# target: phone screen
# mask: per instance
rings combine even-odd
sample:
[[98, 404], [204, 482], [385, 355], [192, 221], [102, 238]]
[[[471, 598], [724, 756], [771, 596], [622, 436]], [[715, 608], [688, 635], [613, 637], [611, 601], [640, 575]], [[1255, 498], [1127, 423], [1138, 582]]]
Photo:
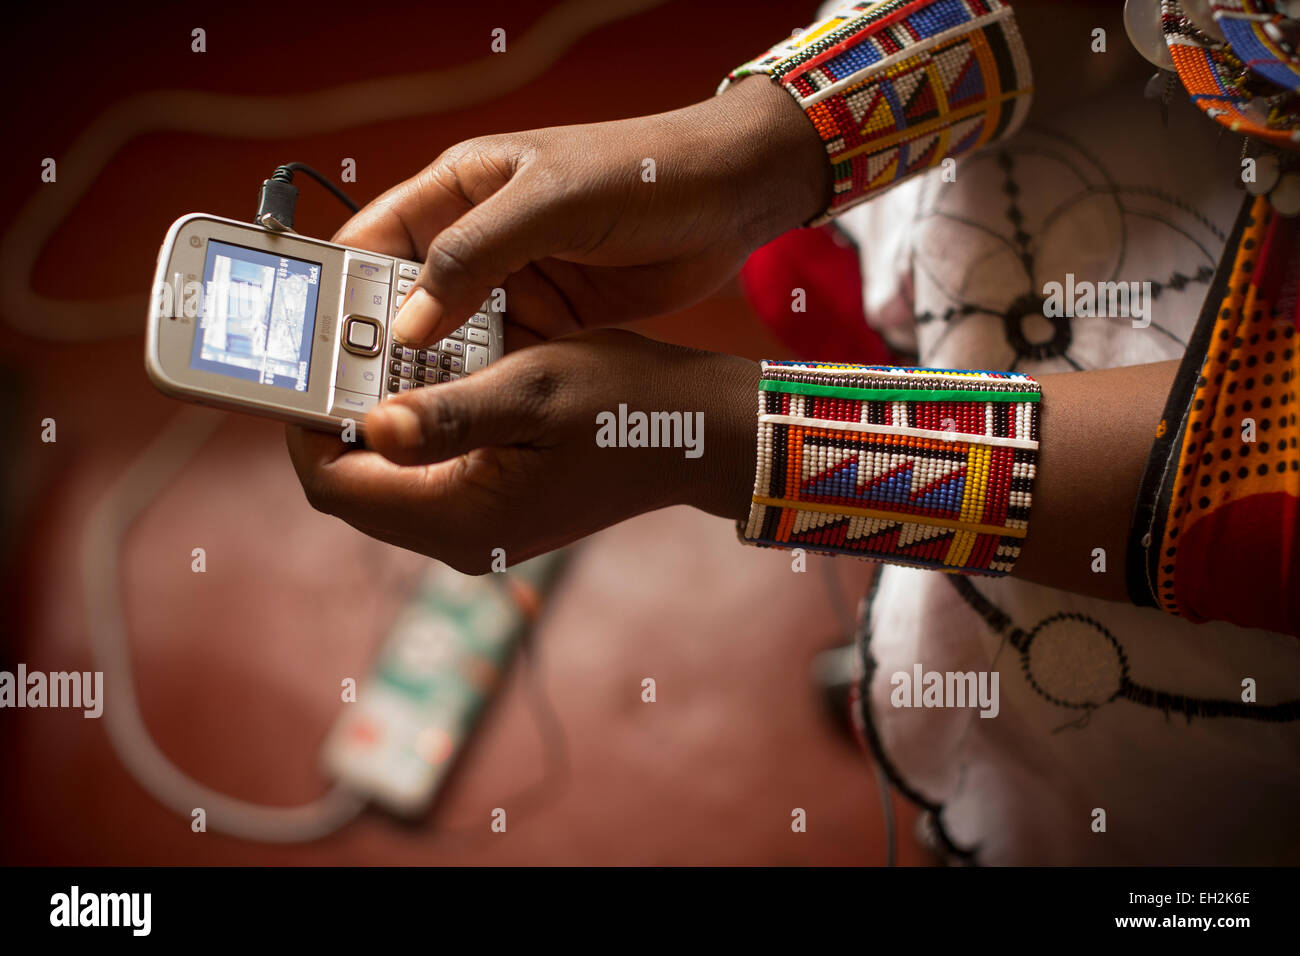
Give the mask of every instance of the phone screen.
[[209, 239], [204, 272], [203, 298], [191, 358], [192, 368], [299, 391], [307, 390], [321, 269], [321, 264]]

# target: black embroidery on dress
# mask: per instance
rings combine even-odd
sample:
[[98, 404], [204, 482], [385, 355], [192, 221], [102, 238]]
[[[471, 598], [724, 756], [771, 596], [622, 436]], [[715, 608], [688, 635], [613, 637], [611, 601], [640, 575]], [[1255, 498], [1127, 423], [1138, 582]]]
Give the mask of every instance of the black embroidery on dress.
[[[1025, 362], [1058, 360], [1076, 371], [1087, 367], [1073, 349], [1078, 318], [1044, 315], [1046, 298], [1037, 282], [1038, 252], [1043, 238], [1076, 205], [1102, 195], [1113, 202], [1116, 223], [1110, 243], [1117, 251], [1114, 268], [1109, 276], [1087, 276], [1088, 281], [1151, 282], [1151, 305], [1169, 291], [1180, 292], [1192, 285], [1210, 286], [1218, 253], [1196, 237], [1192, 230], [1200, 229], [1221, 243], [1226, 236], [1209, 218], [1184, 201], [1157, 188], [1118, 183], [1098, 158], [1074, 138], [1057, 130], [1031, 125], [1023, 135], [997, 150], [976, 155], [962, 162], [962, 175], [968, 175], [982, 163], [995, 162], [1000, 175], [1005, 226], [994, 227], [942, 209], [943, 188], [933, 189], [917, 221], [933, 218], [970, 228], [994, 240], [1019, 260], [1022, 277], [1003, 276], [1010, 298], [1001, 302], [979, 302], [962, 293], [974, 269], [981, 268], [987, 256], [978, 257], [954, 283], [940, 279], [913, 244], [912, 263], [952, 304], [939, 312], [926, 310], [915, 316], [918, 325], [940, 322], [944, 329], [926, 351], [933, 352], [955, 327], [975, 316], [1000, 319], [1004, 340], [1011, 354], [1006, 366], [1012, 372]], [[1165, 275], [1138, 276], [1124, 266], [1129, 250], [1129, 221], [1132, 217], [1156, 222], [1196, 249], [1187, 262]], [[1017, 173], [1019, 159], [1049, 159], [1070, 172], [1080, 183], [1079, 188], [1058, 201], [1044, 215], [1036, 236], [1027, 223], [1022, 186]], [[1149, 327], [1185, 347], [1185, 341], [1159, 321], [1151, 320]], [[1128, 316], [1105, 316], [1081, 320], [1130, 324]]]
[[[1248, 703], [1239, 700], [1203, 698], [1160, 690], [1137, 683], [1131, 677], [1129, 663], [1121, 642], [1109, 629], [1092, 617], [1075, 612], [1059, 612], [1044, 618], [1028, 631], [1016, 625], [1013, 619], [976, 588], [969, 578], [957, 575], [946, 577], [966, 603], [1019, 654], [1021, 667], [1028, 683], [1040, 696], [1057, 706], [1085, 711], [1087, 716], [1102, 706], [1122, 699], [1161, 711], [1168, 717], [1172, 713], [1182, 714], [1190, 724], [1193, 717], [1208, 718], [1234, 717], [1265, 722], [1288, 722], [1300, 720], [1300, 700], [1290, 700], [1274, 704]], [[1089, 700], [1081, 699], [1072, 700], [1048, 691], [1040, 677], [1034, 673], [1032, 653], [1034, 643], [1055, 627], [1069, 621], [1095, 631], [1113, 651], [1115, 672], [1112, 691]]]
[[886, 753], [874, 720], [870, 687], [879, 664], [870, 648], [872, 637], [870, 623], [871, 609], [878, 590], [881, 575], [876, 575], [860, 606], [855, 642], [862, 663], [862, 676], [858, 684], [858, 698], [857, 711], [861, 720], [862, 734], [873, 756], [892, 785], [907, 799], [930, 814], [934, 834], [945, 854], [953, 860], [970, 865], [977, 865], [978, 847], [962, 847], [950, 835], [943, 820], [944, 804], [929, 799], [906, 781]]

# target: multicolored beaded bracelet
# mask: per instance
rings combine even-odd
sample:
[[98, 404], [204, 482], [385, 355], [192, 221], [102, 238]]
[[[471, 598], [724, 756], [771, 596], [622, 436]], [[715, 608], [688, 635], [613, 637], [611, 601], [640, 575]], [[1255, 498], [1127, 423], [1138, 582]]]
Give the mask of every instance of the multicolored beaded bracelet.
[[763, 362], [758, 405], [758, 461], [750, 515], [739, 531], [745, 543], [855, 556], [956, 573], [1004, 575], [1012, 570], [1027, 532], [1039, 438], [1040, 387], [1031, 377], [1017, 373], [783, 362]]
[[842, 9], [733, 71], [718, 89], [751, 74], [768, 74], [790, 93], [816, 127], [826, 147], [833, 169], [833, 198], [820, 223], [910, 175], [1014, 133], [1027, 115], [1032, 87], [1029, 62], [1009, 5], [1001, 0], [865, 0]]

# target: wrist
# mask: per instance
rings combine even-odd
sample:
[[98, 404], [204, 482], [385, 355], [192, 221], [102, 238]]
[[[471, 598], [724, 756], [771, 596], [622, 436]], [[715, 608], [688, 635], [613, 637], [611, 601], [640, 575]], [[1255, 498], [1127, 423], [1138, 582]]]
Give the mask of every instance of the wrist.
[[572, 462], [573, 486], [587, 503], [573, 506], [590, 510], [597, 500], [621, 510], [621, 518], [676, 505], [686, 505], [738, 521], [748, 513], [756, 468], [757, 399], [760, 365], [743, 358], [652, 340], [622, 329], [604, 329], [538, 347], [538, 351], [598, 345], [585, 360], [566, 364], [561, 386], [549, 389], [547, 425], [539, 430], [544, 448], [565, 444], [554, 436], [569, 433], [576, 447], [589, 445], [593, 420], [596, 425], [594, 458], [581, 454]]
[[787, 91], [764, 75], [742, 79], [717, 96], [663, 118], [670, 119], [669, 134], [682, 144], [698, 170], [697, 182], [725, 199], [725, 207], [735, 218], [734, 230], [749, 251], [819, 216], [831, 200], [831, 169], [824, 146], [814, 126]]
[[725, 108], [730, 122], [728, 144], [747, 157], [746, 169], [739, 182], [743, 194], [737, 198], [751, 211], [747, 228], [754, 248], [819, 216], [831, 204], [832, 176], [826, 149], [815, 127], [787, 90], [764, 75], [742, 78], [714, 100]]
[[682, 502], [717, 516], [739, 521], [748, 514], [753, 491], [756, 466], [755, 441], [757, 424], [756, 407], [760, 369], [757, 363], [738, 357], [695, 351], [682, 372], [694, 383], [695, 407], [703, 411], [707, 439], [700, 459], [683, 462]]

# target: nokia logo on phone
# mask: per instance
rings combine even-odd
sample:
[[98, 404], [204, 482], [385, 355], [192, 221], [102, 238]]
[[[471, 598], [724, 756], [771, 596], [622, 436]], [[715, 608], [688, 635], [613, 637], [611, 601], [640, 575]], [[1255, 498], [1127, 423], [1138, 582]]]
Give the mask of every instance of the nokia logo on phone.
[[333, 319], [332, 315], [322, 315], [320, 330], [320, 337], [323, 341], [329, 339], [332, 333], [332, 327]]

